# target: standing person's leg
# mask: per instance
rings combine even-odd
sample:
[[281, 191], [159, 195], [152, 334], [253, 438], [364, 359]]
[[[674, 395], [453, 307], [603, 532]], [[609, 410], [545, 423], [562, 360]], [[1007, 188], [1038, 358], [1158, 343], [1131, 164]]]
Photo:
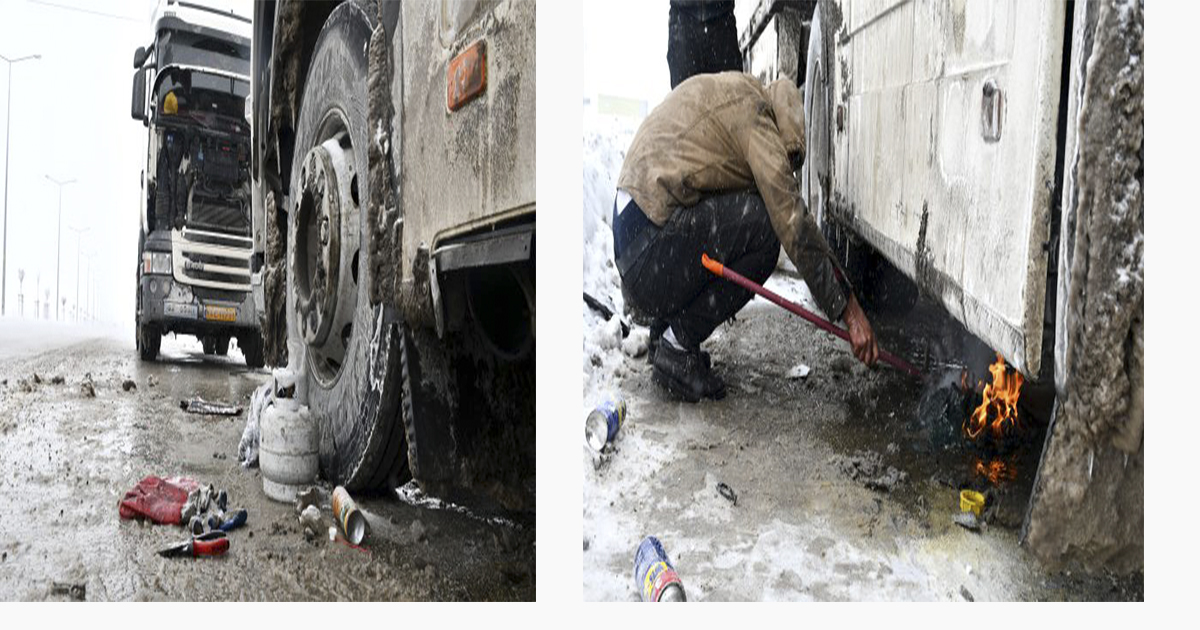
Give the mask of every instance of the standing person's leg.
[[733, 10], [733, 2], [672, 2], [669, 13], [667, 58], [672, 89], [688, 78], [697, 74], [742, 70], [743, 66]]

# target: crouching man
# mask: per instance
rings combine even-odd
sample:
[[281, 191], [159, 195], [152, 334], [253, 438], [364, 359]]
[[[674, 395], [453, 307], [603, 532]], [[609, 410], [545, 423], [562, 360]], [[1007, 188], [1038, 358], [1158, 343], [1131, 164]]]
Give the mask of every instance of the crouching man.
[[775, 268], [781, 244], [802, 275], [824, 313], [847, 324], [855, 357], [872, 366], [879, 352], [871, 326], [839, 269], [827, 243], [801, 200], [795, 174], [805, 149], [802, 96], [792, 83], [780, 80], [765, 88], [750, 75], [737, 72], [697, 75], [678, 85], [641, 125], [627, 154], [618, 182], [613, 221], [615, 259], [628, 305], [652, 318], [650, 347], [654, 381], [689, 402], [725, 396], [724, 383], [712, 372], [710, 358], [700, 347], [717, 326], [737, 313], [754, 294], [705, 270], [699, 261], [704, 252], [755, 282], [764, 283]]

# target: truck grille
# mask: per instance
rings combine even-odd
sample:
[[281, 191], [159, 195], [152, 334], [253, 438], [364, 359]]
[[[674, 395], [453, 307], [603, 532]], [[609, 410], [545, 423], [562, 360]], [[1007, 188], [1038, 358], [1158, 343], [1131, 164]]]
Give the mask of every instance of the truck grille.
[[174, 277], [177, 281], [194, 286], [233, 291], [249, 292], [251, 275], [250, 260], [253, 253], [252, 238], [235, 236], [186, 228], [174, 233], [172, 238]]
[[248, 215], [238, 200], [217, 199], [194, 193], [190, 201], [187, 225], [193, 228], [243, 236], [249, 236], [251, 228]]

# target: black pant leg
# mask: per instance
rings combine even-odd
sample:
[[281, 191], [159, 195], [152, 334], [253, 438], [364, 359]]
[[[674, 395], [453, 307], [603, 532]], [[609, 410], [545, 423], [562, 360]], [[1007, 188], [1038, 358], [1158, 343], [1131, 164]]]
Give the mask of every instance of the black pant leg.
[[706, 253], [738, 272], [758, 282], [764, 282], [774, 269], [778, 257], [780, 245], [771, 225], [765, 205], [757, 192], [749, 191], [716, 195], [706, 198], [694, 207], [678, 210], [656, 235], [640, 260], [631, 267], [623, 279], [627, 298], [633, 307], [653, 317], [666, 320], [671, 326], [677, 339], [687, 347], [696, 348], [722, 323], [734, 315], [754, 296], [751, 292], [711, 274], [701, 264], [701, 255]]
[[703, 20], [694, 18], [687, 13], [673, 10], [669, 22], [668, 50], [667, 57], [672, 89], [685, 80], [697, 74], [712, 73], [727, 71], [742, 71], [743, 66], [736, 28], [736, 21], [731, 10], [728, 15]]

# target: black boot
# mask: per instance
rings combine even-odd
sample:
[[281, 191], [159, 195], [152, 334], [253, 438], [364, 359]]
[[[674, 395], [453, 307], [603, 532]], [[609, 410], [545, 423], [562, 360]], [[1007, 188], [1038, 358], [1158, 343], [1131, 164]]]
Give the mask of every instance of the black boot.
[[670, 343], [659, 343], [652, 361], [653, 368], [652, 375], [653, 380], [665, 389], [689, 402], [698, 402], [701, 398], [722, 399], [726, 393], [724, 384], [705, 363], [699, 350], [688, 351], [675, 348]]
[[[653, 364], [656, 350], [660, 344], [662, 337], [669, 326], [664, 320], [657, 319], [650, 323], [647, 361]], [[698, 349], [698, 353], [705, 367], [711, 369], [711, 358], [709, 353]]]

